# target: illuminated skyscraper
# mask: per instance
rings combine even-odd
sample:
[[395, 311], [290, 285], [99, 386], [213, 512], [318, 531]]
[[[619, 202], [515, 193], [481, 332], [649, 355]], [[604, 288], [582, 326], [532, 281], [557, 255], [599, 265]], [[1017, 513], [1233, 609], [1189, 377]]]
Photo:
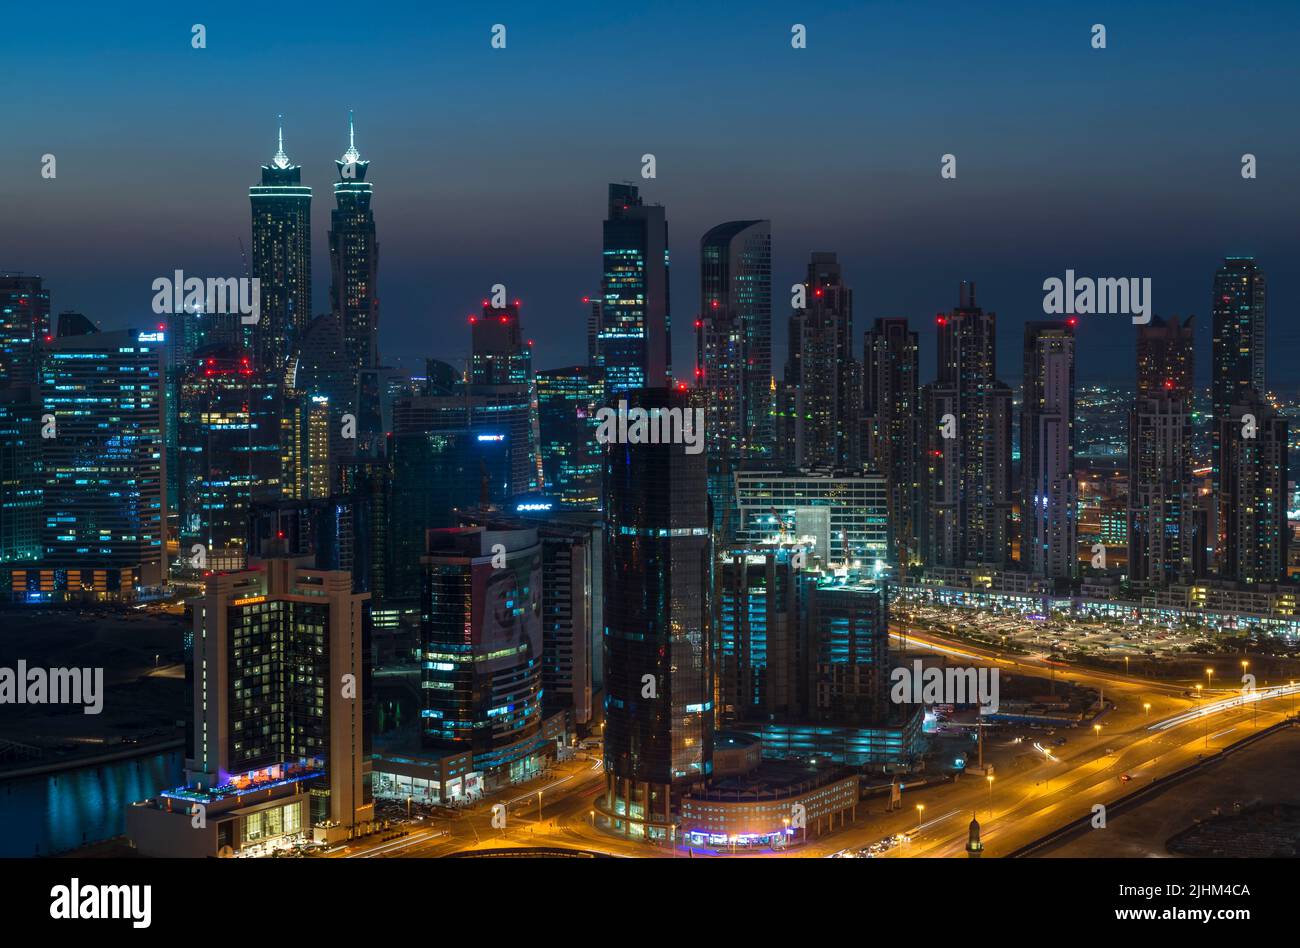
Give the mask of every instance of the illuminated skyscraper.
[[190, 562], [193, 545], [202, 544], [207, 569], [244, 569], [247, 563], [248, 518], [252, 506], [280, 499], [285, 468], [281, 452], [282, 423], [286, 416], [283, 388], [272, 378], [256, 370], [249, 351], [214, 345], [196, 351], [181, 382], [179, 450], [182, 464], [179, 537], [185, 557]]
[[[674, 824], [674, 805], [683, 792], [707, 779], [712, 771], [713, 726], [712, 583], [710, 523], [705, 454], [687, 454], [683, 444], [609, 444], [606, 457], [605, 648], [605, 751], [606, 793], [596, 802], [611, 829], [638, 837], [665, 838]], [[687, 409], [686, 394], [661, 387], [625, 392], [630, 409]]]
[[1176, 316], [1166, 320], [1155, 314], [1149, 324], [1137, 326], [1137, 399], [1165, 396], [1188, 400], [1192, 399], [1195, 383], [1194, 375], [1195, 357], [1193, 315], [1181, 322]]
[[[1256, 581], [1272, 571], [1262, 564], [1250, 565], [1257, 554], [1250, 548], [1256, 538], [1263, 540], [1272, 532], [1265, 524], [1273, 515], [1272, 509], [1251, 509], [1256, 486], [1265, 491], [1271, 473], [1247, 470], [1248, 465], [1262, 461], [1268, 453], [1267, 445], [1236, 444], [1244, 415], [1250, 414], [1261, 422], [1261, 435], [1268, 436], [1257, 408], [1265, 397], [1265, 335], [1267, 290], [1265, 276], [1252, 257], [1227, 257], [1216, 272], [1213, 285], [1211, 374], [1212, 414], [1212, 480], [1214, 496], [1219, 499], [1215, 529], [1215, 563], [1220, 577]], [[1249, 524], [1256, 515], [1264, 519], [1254, 527]]]
[[1287, 520], [1288, 453], [1288, 422], [1252, 389], [1215, 419], [1220, 462], [1216, 470], [1219, 507], [1219, 576], [1244, 583], [1273, 583], [1286, 579], [1290, 530]]
[[1213, 343], [1212, 352], [1212, 390], [1214, 415], [1220, 418], [1228, 408], [1242, 400], [1250, 388], [1262, 396], [1265, 391], [1266, 278], [1252, 257], [1227, 257], [1216, 272], [1213, 285], [1212, 316]]
[[1020, 568], [1038, 577], [1067, 580], [1077, 574], [1077, 486], [1074, 469], [1075, 341], [1073, 317], [1063, 322], [1034, 321], [1026, 324], [1024, 332], [1024, 364], [1021, 424], [1021, 517]]
[[595, 509], [600, 505], [604, 458], [596, 439], [595, 413], [601, 401], [603, 386], [600, 372], [584, 365], [537, 372], [536, 382], [545, 491], [567, 507]]
[[800, 687], [798, 670], [800, 622], [798, 583], [799, 571], [792, 562], [796, 552], [788, 548], [736, 547], [720, 558], [715, 571], [718, 651], [716, 663], [720, 722], [726, 726], [738, 721], [763, 721], [792, 714], [799, 704]]
[[[422, 691], [421, 731], [424, 747], [468, 754], [468, 769], [484, 773], [488, 787], [532, 776], [552, 749], [542, 731], [542, 552], [536, 530], [462, 528], [430, 530], [423, 564], [421, 645]], [[504, 565], [493, 561], [504, 547]]]
[[602, 322], [597, 345], [606, 371], [607, 395], [635, 388], [671, 385], [671, 321], [670, 317], [668, 240], [665, 210], [661, 205], [645, 205], [635, 185], [609, 184], [608, 215], [603, 226]]
[[420, 558], [425, 550], [426, 530], [455, 526], [457, 509], [471, 509], [483, 502], [502, 502], [513, 493], [510, 489], [510, 436], [503, 431], [470, 430], [463, 428], [428, 431], [399, 429], [390, 440], [389, 450], [392, 466], [391, 506], [389, 510], [390, 551], [386, 598], [391, 602], [413, 603], [419, 600], [421, 571]]
[[[765, 220], [745, 220], [724, 223], [709, 230], [701, 239], [701, 319], [734, 324], [738, 335], [737, 368], [740, 374], [736, 397], [743, 456], [769, 456], [772, 448], [772, 358], [771, 245], [770, 222]], [[714, 375], [706, 349], [700, 362], [707, 378]], [[728, 358], [726, 352], [718, 352], [725, 362]]]
[[39, 375], [39, 349], [50, 332], [50, 297], [40, 277], [20, 274], [0, 273], [0, 385], [37, 383]]
[[42, 405], [35, 385], [0, 385], [0, 564], [37, 563], [42, 557], [43, 470], [41, 428]]
[[1130, 582], [1137, 589], [1158, 588], [1203, 577], [1207, 570], [1207, 545], [1211, 543], [1206, 513], [1197, 506], [1194, 479], [1193, 404], [1195, 369], [1194, 338], [1191, 315], [1182, 323], [1175, 317], [1167, 321], [1155, 315], [1149, 324], [1137, 327], [1137, 396], [1130, 414], [1129, 429], [1128, 570]]
[[919, 354], [917, 335], [904, 318], [877, 319], [866, 335], [864, 350], [864, 459], [869, 467], [885, 477], [888, 502], [890, 539], [887, 561], [902, 568], [920, 561], [917, 534], [919, 526], [919, 461], [920, 443]]
[[795, 430], [797, 466], [804, 469], [825, 468], [856, 472], [861, 466], [861, 416], [862, 406], [860, 365], [854, 355], [852, 319], [852, 291], [844, 284], [841, 267], [834, 253], [815, 252], [811, 257], [805, 281], [805, 308], [791, 314], [789, 326], [789, 350], [785, 381], [797, 387]]
[[185, 755], [186, 784], [128, 808], [126, 830], [138, 850], [150, 856], [216, 856], [282, 838], [316, 838], [335, 843], [369, 831], [374, 817], [369, 729], [364, 725], [370, 687], [369, 646], [364, 593], [354, 593], [349, 572], [312, 569], [303, 560], [276, 555], [256, 562], [254, 569], [210, 575], [193, 609], [193, 739]]
[[938, 379], [923, 389], [922, 557], [926, 565], [1006, 567], [1011, 553], [1011, 390], [996, 377], [996, 315], [976, 306], [974, 283], [962, 282], [959, 307], [938, 318]]
[[472, 354], [467, 394], [480, 401], [482, 415], [489, 416], [495, 428], [509, 430], [512, 455], [512, 480], [514, 493], [522, 493], [540, 489], [543, 479], [537, 399], [533, 375], [531, 342], [523, 339], [520, 320], [520, 302], [517, 300], [499, 309], [485, 303], [479, 316], [471, 318]]
[[[350, 112], [349, 119], [349, 148], [336, 163], [340, 180], [333, 184], [337, 206], [331, 213], [329, 240], [331, 267], [331, 310], [341, 323], [346, 362], [352, 374], [354, 386], [361, 370], [378, 367], [379, 305], [377, 279], [379, 249], [371, 203], [373, 185], [366, 180], [369, 162], [359, 158]], [[348, 403], [355, 406], [355, 393]]]
[[311, 318], [311, 188], [301, 184], [301, 167], [290, 163], [285, 152], [281, 127], [278, 149], [271, 163], [261, 167], [261, 183], [249, 189], [252, 212], [252, 277], [260, 280], [260, 320], [252, 329], [257, 363], [274, 372], [282, 369], [302, 337]]
[[1205, 522], [1196, 508], [1192, 447], [1192, 417], [1188, 400], [1165, 395], [1137, 399], [1130, 414], [1129, 445], [1128, 571], [1131, 584], [1140, 589], [1190, 581], [1204, 574], [1206, 541]]
[[162, 393], [164, 374], [164, 333], [151, 331], [122, 330], [54, 339], [44, 351], [41, 390], [45, 413], [55, 417], [54, 437], [43, 439], [45, 486], [44, 568], [65, 570], [68, 591], [130, 598], [138, 587], [161, 583], [166, 568], [163, 531], [168, 503], [164, 457], [165, 417]]

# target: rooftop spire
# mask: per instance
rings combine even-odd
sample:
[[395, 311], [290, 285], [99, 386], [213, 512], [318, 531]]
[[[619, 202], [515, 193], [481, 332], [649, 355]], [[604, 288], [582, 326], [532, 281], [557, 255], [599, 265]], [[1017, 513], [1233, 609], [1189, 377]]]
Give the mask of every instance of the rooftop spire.
[[349, 111], [349, 147], [343, 156], [344, 163], [351, 164], [356, 163], [360, 156], [358, 151], [355, 146], [355, 137], [353, 115], [351, 108]]
[[278, 150], [274, 157], [273, 162], [276, 168], [283, 170], [290, 167], [290, 162], [284, 150], [283, 143], [283, 129], [282, 114], [278, 118]]

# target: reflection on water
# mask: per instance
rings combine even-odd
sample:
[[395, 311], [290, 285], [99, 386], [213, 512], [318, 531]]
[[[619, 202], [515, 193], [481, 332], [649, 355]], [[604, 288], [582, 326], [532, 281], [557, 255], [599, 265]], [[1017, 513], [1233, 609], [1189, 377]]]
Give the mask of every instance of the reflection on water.
[[33, 777], [0, 780], [0, 857], [16, 857], [52, 854], [123, 834], [125, 826], [125, 809], [128, 804], [153, 796], [162, 789], [178, 786], [183, 780], [183, 750], [176, 749], [146, 756]]

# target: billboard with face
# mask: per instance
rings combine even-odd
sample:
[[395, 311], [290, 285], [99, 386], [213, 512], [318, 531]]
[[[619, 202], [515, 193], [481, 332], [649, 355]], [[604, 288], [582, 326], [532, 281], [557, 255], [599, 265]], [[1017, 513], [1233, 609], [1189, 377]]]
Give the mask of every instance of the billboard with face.
[[514, 558], [503, 569], [484, 565], [475, 569], [474, 584], [475, 601], [482, 604], [473, 643], [476, 658], [475, 669], [481, 673], [489, 673], [524, 664], [530, 659], [541, 662], [542, 652], [541, 586], [541, 551], [529, 556]]

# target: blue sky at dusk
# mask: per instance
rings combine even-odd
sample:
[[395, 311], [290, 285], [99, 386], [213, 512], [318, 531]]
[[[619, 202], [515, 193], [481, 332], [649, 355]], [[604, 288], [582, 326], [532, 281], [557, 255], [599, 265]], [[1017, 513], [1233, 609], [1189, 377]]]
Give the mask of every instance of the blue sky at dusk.
[[[837, 250], [854, 291], [857, 338], [875, 316], [908, 315], [923, 331], [923, 378], [933, 376], [933, 313], [954, 305], [960, 279], [976, 280], [981, 304], [1000, 314], [1002, 375], [1017, 378], [1021, 324], [1042, 317], [1042, 281], [1072, 268], [1082, 276], [1151, 276], [1157, 313], [1198, 314], [1200, 374], [1208, 375], [1210, 278], [1223, 254], [1255, 254], [1269, 277], [1270, 382], [1294, 389], [1300, 306], [1300, 57], [1300, 4], [1272, 3], [735, 3], [195, 4], [171, 2], [127, 5], [9, 3], [0, 18], [0, 98], [5, 126], [0, 267], [44, 275], [56, 310], [78, 309], [107, 327], [148, 322], [152, 279], [179, 268], [195, 275], [238, 275], [240, 238], [249, 244], [248, 188], [275, 151], [276, 114], [284, 113], [286, 149], [312, 188], [314, 311], [328, 309], [328, 227], [335, 159], [346, 149], [347, 109], [356, 109], [357, 146], [369, 165], [380, 246], [381, 345], [387, 362], [414, 369], [426, 354], [458, 362], [470, 349], [466, 316], [497, 281], [524, 301], [523, 322], [541, 369], [585, 359], [583, 295], [598, 291], [606, 183], [628, 179], [668, 209], [676, 370], [684, 378], [692, 367], [699, 236], [725, 219], [772, 219], [777, 372], [783, 359], [788, 293], [812, 250]], [[1092, 316], [1080, 327], [1080, 379], [1131, 379], [1133, 328], [1126, 317]], [[790, 48], [790, 24], [807, 24], [808, 49]], [[640, 155], [656, 154], [658, 179], [640, 180]], [[1242, 153], [1258, 156], [1258, 180], [1240, 178]], [[507, 50], [489, 48], [491, 24], [507, 25]], [[958, 179], [940, 179], [941, 154], [956, 154]], [[1107, 25], [1108, 49], [1090, 48], [1091, 24]], [[191, 24], [206, 24], [207, 49], [190, 48]], [[40, 156], [57, 157], [57, 179], [41, 179]]]

